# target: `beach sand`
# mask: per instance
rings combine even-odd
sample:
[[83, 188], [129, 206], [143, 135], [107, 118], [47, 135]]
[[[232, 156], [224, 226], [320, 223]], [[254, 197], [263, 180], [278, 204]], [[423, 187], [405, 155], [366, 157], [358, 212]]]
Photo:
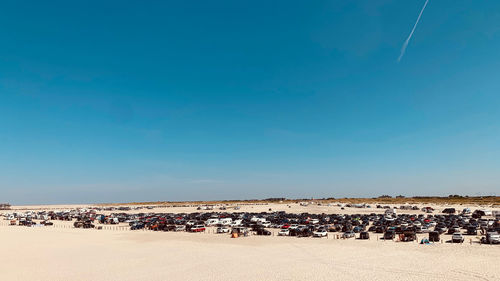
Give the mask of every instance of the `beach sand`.
[[[9, 226], [5, 220], [0, 227], [1, 250], [0, 263], [0, 280], [198, 280], [401, 280], [500, 280], [500, 247], [496, 245], [469, 244], [469, 236], [464, 244], [437, 243], [429, 245], [377, 240], [376, 235], [372, 234], [371, 240], [335, 240], [332, 233], [329, 238], [264, 237], [254, 236], [231, 239], [228, 234], [131, 231], [118, 227], [102, 230], [72, 228], [70, 222], [57, 222], [53, 227], [31, 227]], [[300, 212], [304, 209], [319, 208], [323, 207], [275, 206], [248, 206], [241, 209], [284, 209], [290, 212]], [[349, 208], [349, 212], [360, 213], [360, 209]]]

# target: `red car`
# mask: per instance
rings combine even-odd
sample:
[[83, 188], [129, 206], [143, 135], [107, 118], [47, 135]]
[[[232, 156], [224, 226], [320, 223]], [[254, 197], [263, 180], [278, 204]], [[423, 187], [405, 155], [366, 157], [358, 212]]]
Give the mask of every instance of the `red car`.
[[289, 224], [285, 224], [280, 228], [283, 229], [287, 229], [291, 226]]
[[206, 230], [204, 225], [195, 225], [189, 230], [192, 232], [204, 232]]

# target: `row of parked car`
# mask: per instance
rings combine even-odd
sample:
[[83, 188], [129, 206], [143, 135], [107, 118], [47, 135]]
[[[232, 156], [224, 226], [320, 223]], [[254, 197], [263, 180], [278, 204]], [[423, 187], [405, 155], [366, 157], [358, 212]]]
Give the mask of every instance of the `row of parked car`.
[[[173, 228], [183, 231], [204, 231], [204, 226], [218, 226], [217, 233], [229, 233], [233, 227], [247, 227], [259, 235], [271, 235], [269, 228], [279, 228], [278, 236], [319, 237], [327, 237], [329, 232], [340, 232], [343, 238], [351, 238], [359, 234], [359, 239], [369, 239], [369, 232], [384, 234], [383, 239], [393, 239], [398, 236], [402, 241], [411, 241], [415, 239], [417, 233], [429, 233], [430, 240], [439, 242], [439, 236], [443, 234], [451, 234], [451, 242], [464, 242], [464, 235], [484, 235], [483, 241], [490, 243], [498, 243], [499, 220], [491, 218], [483, 218], [479, 215], [474, 218], [467, 214], [449, 215], [430, 215], [384, 214], [354, 215], [324, 214], [318, 215], [305, 213], [301, 214], [290, 214], [283, 212], [261, 213], [227, 213], [213, 212], [209, 213], [139, 215], [136, 219], [130, 222], [132, 229], [145, 228], [155, 230], [166, 230], [160, 225], [166, 225], [167, 231]], [[178, 225], [186, 225], [186, 228], [179, 228]]]
[[348, 215], [334, 214], [291, 214], [283, 212], [257, 213], [232, 213], [210, 212], [208, 213], [180, 214], [139, 214], [130, 220], [131, 229], [140, 229], [144, 228], [153, 230], [176, 231], [204, 231], [205, 226], [218, 226], [217, 233], [229, 233], [233, 227], [246, 227], [260, 235], [270, 235], [269, 228], [277, 228], [279, 236], [300, 236], [326, 237], [329, 232], [339, 232], [343, 238], [355, 237], [359, 232], [359, 238], [368, 240], [369, 232], [383, 234], [384, 239], [393, 239], [398, 236], [405, 241], [412, 241], [417, 233], [429, 233], [429, 238], [433, 241], [439, 241], [439, 236], [443, 234], [450, 234], [452, 242], [464, 242], [464, 235], [484, 235], [485, 241], [491, 243], [496, 243], [500, 224], [497, 219], [475, 216], [475, 218], [468, 214], [425, 215], [391, 214]]
[[209, 227], [216, 227], [216, 233], [230, 233], [237, 232], [243, 234], [253, 233], [259, 235], [272, 235], [271, 228], [279, 229], [277, 234], [281, 236], [314, 237], [327, 237], [328, 233], [335, 232], [343, 238], [351, 238], [357, 236], [361, 239], [369, 239], [369, 232], [380, 234], [384, 240], [398, 238], [402, 241], [413, 241], [418, 233], [429, 233], [429, 241], [439, 241], [441, 235], [451, 235], [451, 242], [464, 242], [464, 235], [481, 235], [484, 243], [500, 243], [498, 235], [500, 228], [499, 220], [490, 216], [485, 216], [480, 212], [451, 214], [398, 214], [393, 210], [388, 209], [384, 214], [311, 214], [307, 213], [297, 214], [282, 212], [264, 212], [260, 213], [244, 212], [229, 213], [225, 212], [215, 212], [181, 213], [177, 214], [169, 213], [143, 213], [135, 214], [125, 213], [99, 214], [97, 209], [76, 209], [62, 212], [34, 212], [6, 214], [6, 219], [17, 219], [21, 225], [28, 225], [35, 219], [46, 221], [55, 220], [74, 220], [74, 227], [85, 228], [94, 228], [96, 224], [128, 224], [131, 230], [173, 231], [204, 232]]

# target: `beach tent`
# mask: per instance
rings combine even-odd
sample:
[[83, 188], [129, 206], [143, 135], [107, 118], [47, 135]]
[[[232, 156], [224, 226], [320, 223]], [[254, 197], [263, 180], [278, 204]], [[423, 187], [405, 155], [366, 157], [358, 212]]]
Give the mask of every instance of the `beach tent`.
[[420, 244], [430, 244], [429, 240], [425, 238], [423, 240], [422, 238]]

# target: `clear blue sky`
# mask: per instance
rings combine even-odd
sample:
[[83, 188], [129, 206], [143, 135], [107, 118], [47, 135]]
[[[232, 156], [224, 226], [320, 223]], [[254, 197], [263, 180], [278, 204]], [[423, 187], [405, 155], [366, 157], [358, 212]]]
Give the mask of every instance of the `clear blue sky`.
[[401, 62], [396, 61], [423, 4], [424, 0], [362, 1], [289, 1], [42, 1], [3, 1], [0, 10], [0, 200], [17, 204], [173, 200], [241, 199], [275, 197], [327, 197], [395, 195], [499, 194], [500, 186], [500, 1], [430, 1]]

